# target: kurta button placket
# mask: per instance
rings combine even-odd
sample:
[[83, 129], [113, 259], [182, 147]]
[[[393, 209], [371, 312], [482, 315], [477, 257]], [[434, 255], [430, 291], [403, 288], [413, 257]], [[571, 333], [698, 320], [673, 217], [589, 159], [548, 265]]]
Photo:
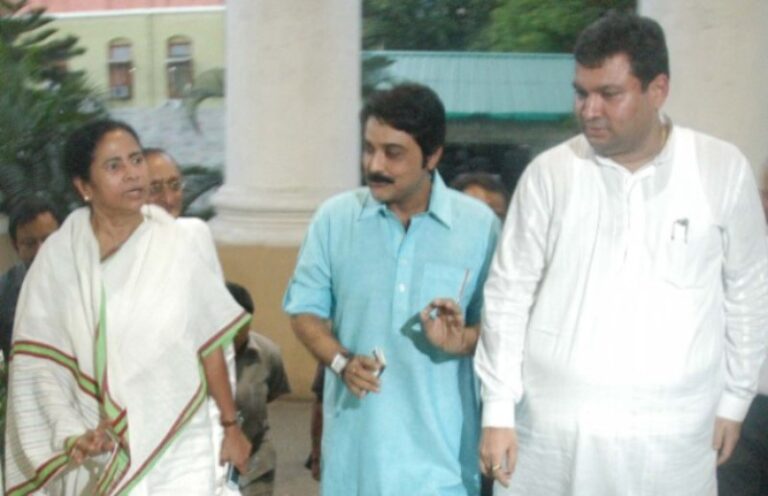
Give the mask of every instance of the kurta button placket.
[[400, 236], [399, 241], [396, 245], [396, 272], [394, 280], [393, 297], [393, 322], [398, 322], [407, 319], [409, 305], [411, 282], [413, 276], [411, 268], [407, 261], [413, 254], [415, 234], [418, 222], [413, 218], [407, 231], [404, 228], [398, 219], [393, 216], [392, 220], [398, 223], [398, 228], [396, 231]]

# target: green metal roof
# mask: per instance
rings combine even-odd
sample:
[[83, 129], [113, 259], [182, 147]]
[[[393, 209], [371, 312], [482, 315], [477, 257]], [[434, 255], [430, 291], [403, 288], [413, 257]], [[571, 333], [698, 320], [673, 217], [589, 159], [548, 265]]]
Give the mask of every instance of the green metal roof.
[[556, 120], [569, 116], [572, 112], [573, 96], [572, 81], [574, 69], [573, 57], [569, 54], [492, 53], [470, 52], [375, 51], [374, 51], [366, 51], [363, 56], [382, 56], [394, 62], [383, 71], [391, 82], [413, 81], [428, 85], [436, 91], [444, 103], [449, 118], [456, 119], [475, 117], [527, 121]]

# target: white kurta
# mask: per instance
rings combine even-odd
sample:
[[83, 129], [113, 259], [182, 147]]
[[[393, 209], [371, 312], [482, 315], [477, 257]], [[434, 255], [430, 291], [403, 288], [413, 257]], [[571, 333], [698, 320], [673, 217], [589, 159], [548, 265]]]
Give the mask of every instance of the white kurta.
[[656, 159], [633, 174], [614, 162], [596, 157], [582, 135], [545, 152], [529, 166], [518, 186], [485, 289], [483, 328], [475, 362], [483, 387], [483, 426], [516, 427], [519, 438], [519, 457], [509, 491], [496, 487], [496, 494], [617, 496], [646, 495], [702, 496], [715, 492], [715, 452], [711, 449], [714, 415], [742, 421], [754, 393], [758, 369], [763, 358], [768, 324], [768, 266], [760, 202], [749, 165], [733, 145], [675, 126], [663, 151]]

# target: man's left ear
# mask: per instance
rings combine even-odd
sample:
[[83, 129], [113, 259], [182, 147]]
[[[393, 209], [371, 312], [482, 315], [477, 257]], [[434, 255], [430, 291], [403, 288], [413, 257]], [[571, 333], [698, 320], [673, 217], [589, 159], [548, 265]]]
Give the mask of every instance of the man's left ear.
[[442, 156], [443, 150], [442, 146], [438, 148], [427, 158], [426, 165], [427, 170], [431, 172], [431, 171], [435, 170]]
[[648, 90], [650, 96], [654, 105], [657, 109], [661, 108], [665, 102], [669, 93], [669, 76], [666, 74], [659, 74], [649, 83]]

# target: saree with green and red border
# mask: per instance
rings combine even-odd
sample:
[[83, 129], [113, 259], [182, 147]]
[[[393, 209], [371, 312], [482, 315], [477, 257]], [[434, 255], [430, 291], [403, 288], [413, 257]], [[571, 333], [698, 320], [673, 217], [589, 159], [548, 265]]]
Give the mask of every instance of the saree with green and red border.
[[[89, 209], [76, 210], [43, 246], [24, 283], [19, 301], [10, 370], [6, 465], [6, 494], [15, 496], [36, 492], [48, 484], [58, 484], [66, 491], [88, 490], [97, 494], [126, 494], [153, 468], [176, 437], [184, 435], [184, 425], [206, 401], [207, 390], [201, 363], [203, 357], [227, 343], [249, 318], [230, 296], [220, 277], [189, 244], [189, 238], [167, 213], [152, 206], [144, 208], [145, 220], [117, 252], [102, 261], [90, 221]], [[102, 422], [108, 422], [118, 448], [95, 467], [72, 465], [68, 452], [76, 437]]]

